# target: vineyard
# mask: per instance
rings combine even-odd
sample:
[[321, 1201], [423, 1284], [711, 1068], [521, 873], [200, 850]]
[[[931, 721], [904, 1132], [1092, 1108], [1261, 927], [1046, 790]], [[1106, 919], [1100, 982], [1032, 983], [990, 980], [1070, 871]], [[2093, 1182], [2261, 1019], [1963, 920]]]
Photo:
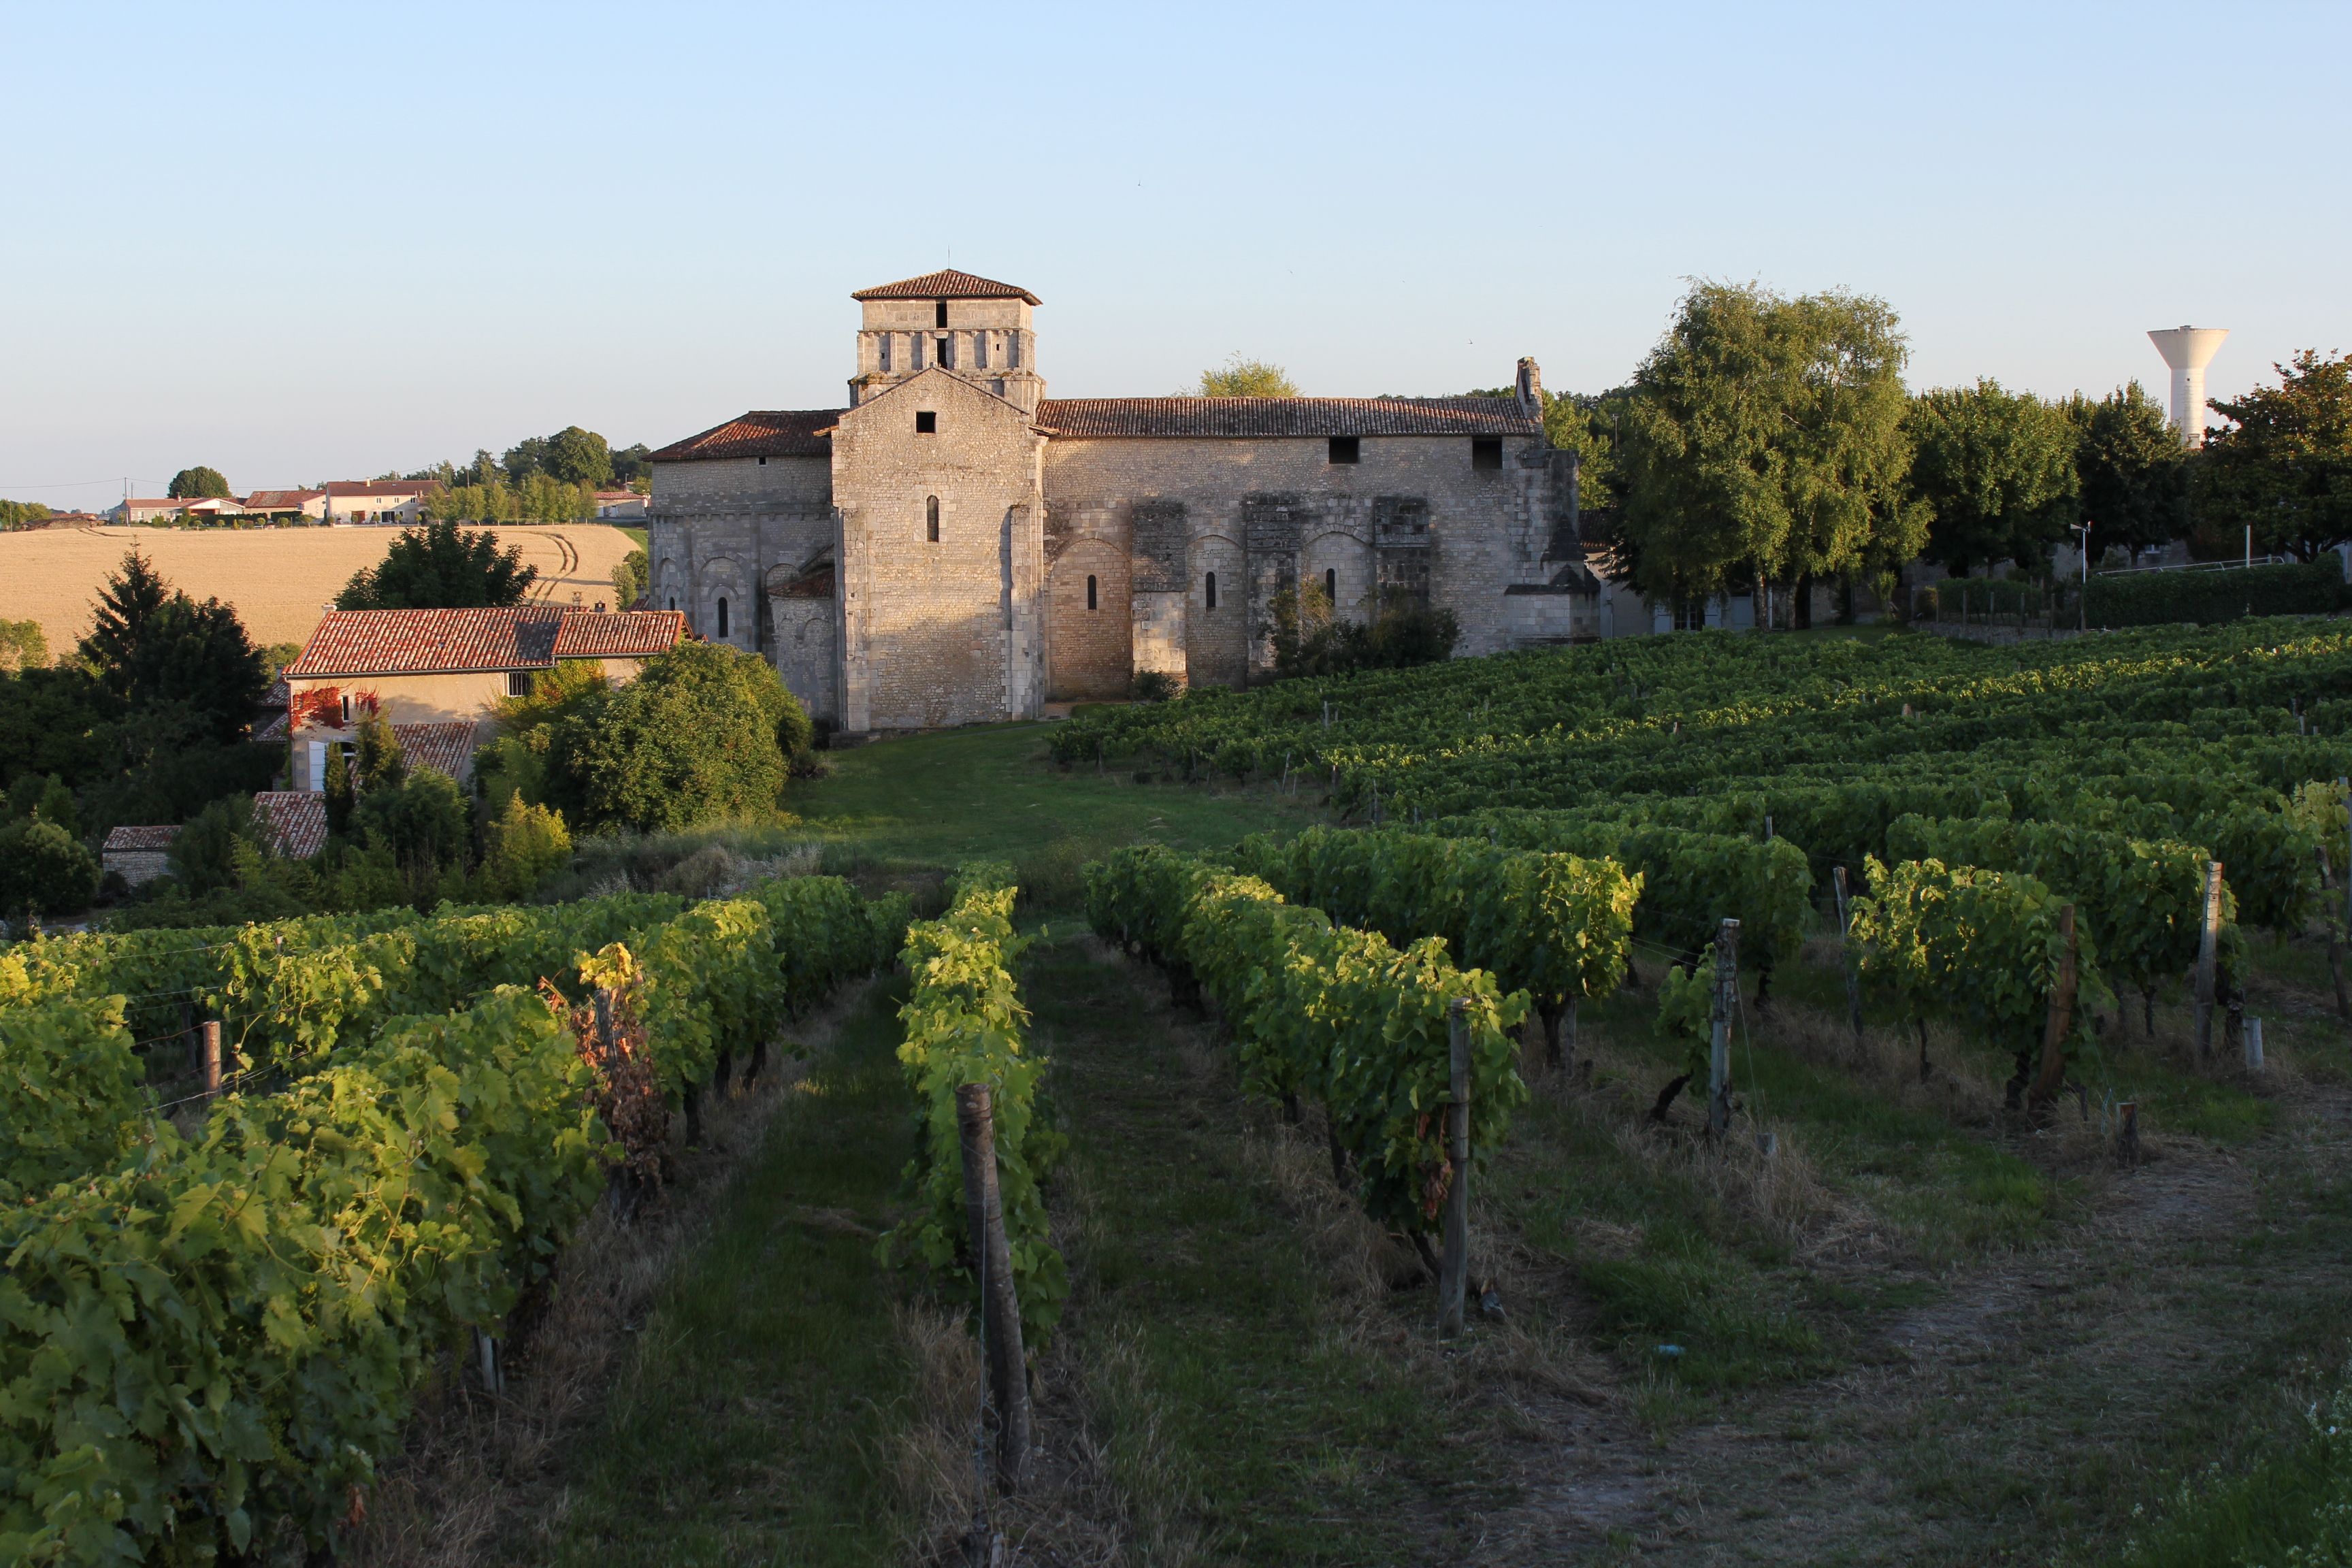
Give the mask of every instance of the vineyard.
[[[2277, 621], [2026, 645], [1679, 636], [1091, 710], [1056, 726], [868, 746], [794, 797], [824, 829], [802, 864], [859, 876], [793, 875], [707, 899], [625, 891], [563, 903], [47, 939], [0, 955], [0, 1552], [29, 1563], [811, 1563], [2033, 1562], [2280, 1562], [2345, 1472], [2299, 1413], [2334, 1398], [2352, 1318], [2339, 1284], [2352, 1146], [2344, 954], [2352, 647], [2331, 621]], [[559, 1360], [532, 1351], [554, 1322], [603, 1343], [594, 1386], [514, 1394]], [[631, 1273], [656, 1232], [680, 1237], [657, 1279]], [[476, 1447], [420, 1464], [446, 1422]], [[506, 1436], [547, 1408], [541, 1447]]]
[[[887, 960], [908, 920], [903, 899], [869, 905], [838, 879], [770, 881], [731, 901], [618, 896], [544, 909], [301, 921], [215, 931], [176, 931], [50, 941], [0, 954], [0, 1554], [14, 1563], [201, 1563], [327, 1544], [338, 1521], [354, 1520], [426, 1376], [473, 1336], [493, 1384], [500, 1324], [604, 1194], [625, 1203], [663, 1179], [667, 1104], [681, 1101], [689, 1121], [740, 1050], [755, 1076], [777, 1020]], [[219, 1026], [225, 1081], [166, 1102], [192, 1016]]]

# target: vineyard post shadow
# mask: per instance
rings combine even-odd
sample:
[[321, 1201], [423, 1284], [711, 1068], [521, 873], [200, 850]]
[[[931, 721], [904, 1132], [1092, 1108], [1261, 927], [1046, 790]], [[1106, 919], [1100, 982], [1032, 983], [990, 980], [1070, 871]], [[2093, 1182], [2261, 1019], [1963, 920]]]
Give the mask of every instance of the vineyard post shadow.
[[1440, 1336], [1458, 1336], [1464, 1329], [1468, 1241], [1470, 1036], [1465, 999], [1456, 998], [1448, 1003], [1447, 1020], [1450, 1063], [1450, 1096], [1445, 1122], [1451, 1180], [1447, 1192], [1440, 1286]]
[[979, 1275], [982, 1336], [988, 1372], [988, 1395], [982, 1421], [994, 1418], [997, 1483], [1002, 1492], [1013, 1493], [1024, 1479], [1031, 1444], [1032, 1418], [1022, 1326], [1003, 1218], [993, 1139], [992, 1092], [986, 1084], [960, 1085], [956, 1092], [967, 1215], [974, 1263]]
[[1706, 1125], [1709, 1138], [1719, 1139], [1727, 1132], [1731, 1101], [1730, 1033], [1732, 1014], [1737, 1003], [1737, 942], [1740, 921], [1727, 917], [1720, 921], [1716, 945], [1716, 966], [1711, 1024], [1709, 1067], [1709, 1093]]

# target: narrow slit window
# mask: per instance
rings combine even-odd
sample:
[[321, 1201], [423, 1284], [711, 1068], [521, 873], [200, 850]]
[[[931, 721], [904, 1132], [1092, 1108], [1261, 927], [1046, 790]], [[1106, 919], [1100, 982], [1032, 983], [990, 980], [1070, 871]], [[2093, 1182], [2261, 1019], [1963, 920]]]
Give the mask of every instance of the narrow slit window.
[[933, 411], [919, 411], [916, 415], [915, 429], [918, 434], [935, 434], [937, 429], [937, 414]]
[[1474, 470], [1498, 471], [1503, 468], [1501, 437], [1473, 437], [1472, 464]]
[[1098, 583], [1097, 575], [1089, 574], [1086, 581], [1087, 609], [1091, 612], [1098, 609]]
[[1351, 436], [1330, 437], [1328, 441], [1328, 462], [1335, 465], [1354, 465], [1359, 463], [1360, 455], [1360, 437]]
[[723, 640], [730, 636], [730, 605], [727, 597], [721, 596], [716, 602], [717, 636]]
[[349, 694], [342, 694], [340, 698], [340, 710], [341, 725], [346, 728], [351, 724], [352, 717], [352, 701]]
[[1217, 608], [1217, 582], [1215, 574], [1212, 572], [1205, 574], [1205, 608], [1211, 612]]
[[942, 335], [937, 341], [937, 362], [940, 368], [954, 369], [953, 339], [952, 335]]
[[878, 369], [883, 374], [890, 374], [892, 370], [892, 347], [893, 334], [882, 333], [878, 340]]
[[938, 542], [940, 539], [940, 507], [939, 498], [933, 496], [926, 499], [926, 534], [928, 542]]
[[942, 329], [948, 327], [948, 303], [944, 299], [935, 302], [935, 327]]
[[1336, 605], [1337, 597], [1336, 569], [1327, 568], [1324, 574], [1324, 585], [1327, 601]]

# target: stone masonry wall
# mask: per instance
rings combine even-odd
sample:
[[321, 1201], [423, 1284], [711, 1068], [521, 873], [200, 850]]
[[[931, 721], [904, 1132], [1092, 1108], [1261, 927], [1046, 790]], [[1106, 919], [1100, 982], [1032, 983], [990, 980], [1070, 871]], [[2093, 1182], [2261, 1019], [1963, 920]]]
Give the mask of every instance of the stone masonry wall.
[[[1268, 599], [1286, 586], [1331, 584], [1340, 615], [1361, 616], [1388, 558], [1392, 572], [1425, 580], [1432, 604], [1453, 609], [1464, 628], [1459, 652], [1476, 655], [1513, 647], [1515, 618], [1503, 589], [1540, 580], [1552, 510], [1549, 449], [1537, 437], [1506, 438], [1500, 470], [1474, 468], [1472, 439], [1465, 437], [1366, 437], [1357, 464], [1331, 464], [1327, 439], [1057, 438], [1045, 451], [1045, 489], [1056, 518], [1068, 518], [1069, 537], [1115, 542], [1124, 533], [1135, 578], [1161, 581], [1172, 554], [1165, 537], [1172, 503], [1181, 503], [1184, 537], [1184, 646], [1191, 681], [1236, 684], [1270, 663]], [[1381, 537], [1376, 518], [1425, 519], [1424, 543]], [[1220, 586], [1216, 610], [1207, 605], [1207, 578], [1213, 572]]]
[[[888, 388], [844, 416], [835, 437], [835, 500], [840, 514], [844, 640], [843, 722], [850, 730], [927, 728], [1036, 715], [1043, 700], [1044, 503], [1038, 481], [1042, 444], [1020, 409], [944, 373], [933, 372]], [[939, 501], [939, 537], [929, 538], [929, 500]], [[937, 428], [919, 431], [918, 416], [929, 414]]]

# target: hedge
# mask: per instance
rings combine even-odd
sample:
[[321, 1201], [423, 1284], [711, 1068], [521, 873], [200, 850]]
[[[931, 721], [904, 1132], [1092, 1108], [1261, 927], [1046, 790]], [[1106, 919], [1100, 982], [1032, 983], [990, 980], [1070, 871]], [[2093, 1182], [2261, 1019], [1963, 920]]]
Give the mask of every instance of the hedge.
[[2339, 560], [2332, 551], [2313, 563], [2214, 571], [2153, 572], [2091, 578], [2086, 589], [2086, 619], [2091, 626], [2117, 627], [2190, 622], [2208, 624], [2253, 616], [2326, 614], [2352, 604]]

